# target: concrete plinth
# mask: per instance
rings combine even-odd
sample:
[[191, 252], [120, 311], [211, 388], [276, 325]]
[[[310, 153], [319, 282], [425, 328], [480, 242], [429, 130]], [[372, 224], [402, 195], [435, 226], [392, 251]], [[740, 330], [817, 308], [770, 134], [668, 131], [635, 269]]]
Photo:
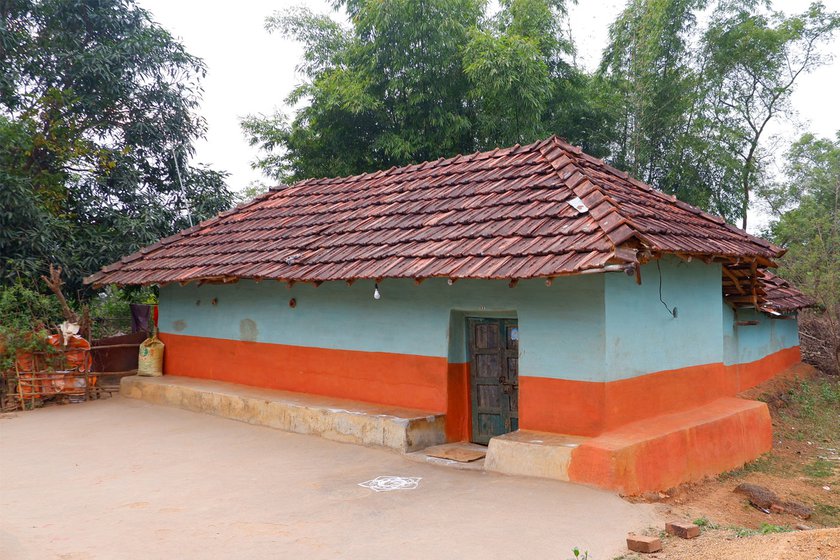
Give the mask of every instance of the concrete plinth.
[[505, 474], [538, 477], [569, 481], [568, 470], [572, 455], [572, 451], [589, 438], [522, 430], [492, 438], [489, 443], [485, 466], [486, 470]]
[[120, 391], [123, 396], [176, 407], [297, 433], [317, 435], [332, 440], [393, 449], [406, 453], [445, 442], [444, 414], [337, 399], [333, 399], [304, 394], [262, 389], [229, 383], [174, 376], [154, 377], [123, 377]]
[[570, 480], [617, 490], [626, 494], [638, 494], [649, 491], [665, 490], [685, 482], [692, 482], [736, 468], [772, 449], [772, 426], [769, 412], [766, 403], [735, 398], [723, 398], [683, 412], [652, 418], [629, 424], [591, 439], [573, 451], [569, 473]]
[[629, 424], [591, 438], [562, 435], [523, 430], [492, 438], [489, 443], [484, 469], [507, 474], [540, 477], [588, 484], [629, 494], [661, 490], [736, 468], [770, 450], [772, 443], [772, 428], [767, 407], [764, 403], [735, 398], [724, 398], [683, 412], [660, 416]]

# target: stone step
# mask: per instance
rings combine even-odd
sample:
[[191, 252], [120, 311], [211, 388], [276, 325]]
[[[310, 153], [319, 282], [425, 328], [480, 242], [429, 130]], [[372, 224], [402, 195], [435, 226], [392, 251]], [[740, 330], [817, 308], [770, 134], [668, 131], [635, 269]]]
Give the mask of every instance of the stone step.
[[131, 376], [121, 379], [120, 391], [122, 396], [199, 412], [296, 433], [317, 435], [331, 440], [392, 449], [405, 453], [443, 443], [445, 439], [444, 414], [291, 392], [264, 389], [223, 382], [176, 376], [150, 377]]
[[590, 438], [525, 430], [514, 432], [491, 438], [489, 442], [487, 455], [484, 466], [486, 470], [512, 475], [528, 476], [569, 481], [568, 471], [573, 451]]

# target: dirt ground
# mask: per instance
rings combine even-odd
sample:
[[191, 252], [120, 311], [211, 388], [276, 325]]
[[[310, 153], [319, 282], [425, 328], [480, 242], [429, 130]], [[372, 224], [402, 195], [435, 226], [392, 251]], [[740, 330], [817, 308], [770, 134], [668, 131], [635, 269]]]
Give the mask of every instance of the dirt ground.
[[[664, 549], [655, 557], [670, 560], [697, 559], [776, 559], [799, 558], [840, 560], [840, 424], [840, 380], [813, 372], [807, 379], [777, 379], [753, 389], [741, 396], [766, 401], [770, 408], [774, 430], [774, 447], [770, 453], [740, 469], [693, 484], [687, 484], [660, 494], [628, 498], [633, 503], [658, 503], [662, 515], [668, 519], [687, 521], [699, 520], [704, 525], [701, 537], [690, 541], [662, 536]], [[803, 519], [787, 513], [765, 513], [751, 506], [745, 497], [732, 491], [741, 483], [757, 484], [771, 489], [782, 499], [801, 503], [814, 510], [811, 518]], [[623, 557], [629, 559], [643, 556], [627, 553]], [[657, 529], [646, 534], [659, 534]]]
[[[656, 494], [623, 499], [609, 493], [570, 484], [451, 469], [412, 461], [395, 453], [332, 442], [120, 398], [0, 416], [0, 555], [3, 559], [220, 558], [500, 558], [571, 559], [573, 546], [589, 552], [589, 560], [657, 558], [665, 560], [840, 559], [840, 380], [818, 375], [806, 381], [776, 380], [743, 395], [769, 403], [774, 425], [774, 451], [738, 470]], [[743, 481], [768, 487], [785, 500], [794, 500], [814, 509], [810, 519], [759, 511], [732, 490]], [[357, 484], [382, 475], [421, 477], [418, 489], [378, 493]], [[649, 556], [627, 552], [623, 541], [628, 531], [661, 536], [665, 550]], [[664, 520], [699, 521], [703, 526], [701, 537], [687, 541], [663, 534]]]
[[[192, 559], [284, 558], [449, 559], [571, 558], [573, 546], [589, 552], [592, 559], [610, 559], [623, 553], [626, 532], [662, 525], [654, 506], [627, 502], [610, 493], [571, 484], [466, 471], [413, 462], [395, 453], [329, 441], [116, 397], [112, 399], [4, 415], [0, 422], [0, 555], [4, 560], [185, 558]], [[421, 477], [418, 489], [377, 493], [358, 484], [382, 475]]]
[[707, 530], [700, 538], [687, 541], [676, 537], [663, 537], [663, 552], [654, 554], [641, 554], [629, 553], [615, 557], [622, 560], [640, 560], [652, 558], [663, 560], [788, 560], [792, 559], [813, 560], [840, 560], [840, 529], [822, 529], [739, 537], [730, 529]]

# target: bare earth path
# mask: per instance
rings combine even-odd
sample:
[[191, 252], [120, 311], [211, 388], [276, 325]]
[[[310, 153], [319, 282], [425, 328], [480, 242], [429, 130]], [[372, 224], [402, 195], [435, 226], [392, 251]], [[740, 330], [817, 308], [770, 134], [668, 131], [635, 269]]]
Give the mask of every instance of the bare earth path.
[[[140, 559], [163, 558], [206, 559], [317, 558], [568, 559], [574, 546], [590, 551], [590, 558], [609, 559], [623, 552], [626, 532], [661, 524], [652, 506], [629, 504], [613, 494], [570, 484], [455, 470], [410, 461], [395, 453], [342, 444], [131, 400], [118, 398], [75, 405], [47, 408], [0, 418], [0, 556], [4, 559]], [[357, 484], [384, 475], [422, 477], [418, 489], [376, 493]]]

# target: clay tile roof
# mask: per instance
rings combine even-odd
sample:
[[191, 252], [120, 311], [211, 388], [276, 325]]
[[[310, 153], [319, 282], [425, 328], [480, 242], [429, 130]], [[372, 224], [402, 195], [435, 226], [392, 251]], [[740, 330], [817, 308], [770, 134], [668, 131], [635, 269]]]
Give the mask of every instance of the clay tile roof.
[[323, 281], [368, 278], [417, 278], [428, 277], [518, 279], [573, 274], [614, 264], [621, 266], [636, 263], [634, 247], [656, 252], [761, 260], [766, 265], [785, 251], [648, 186], [555, 137], [531, 144], [444, 159], [350, 177], [309, 179], [271, 191], [244, 205], [156, 243], [86, 278], [87, 284], [147, 284], [194, 281], [229, 281], [241, 278], [260, 278], [293, 281]]
[[765, 293], [761, 307], [764, 311], [780, 313], [788, 313], [809, 307], [813, 307], [817, 305], [816, 301], [812, 298], [802, 293], [785, 280], [769, 271], [763, 270], [759, 280]]

